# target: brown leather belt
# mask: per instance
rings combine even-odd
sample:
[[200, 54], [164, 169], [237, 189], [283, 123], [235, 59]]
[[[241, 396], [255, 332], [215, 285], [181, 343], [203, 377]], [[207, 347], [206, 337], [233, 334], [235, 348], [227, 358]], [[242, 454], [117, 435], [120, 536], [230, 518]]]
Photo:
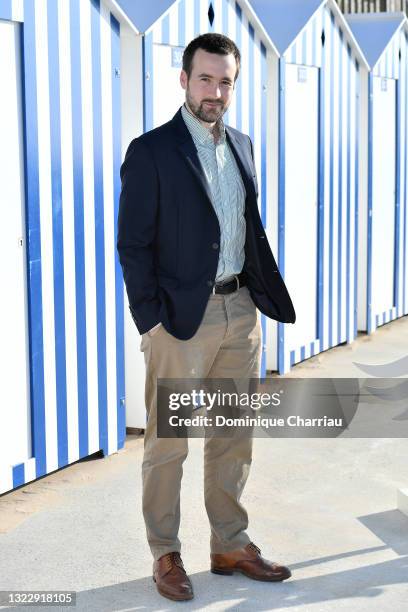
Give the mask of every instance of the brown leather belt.
[[231, 281], [220, 283], [214, 283], [212, 293], [215, 294], [229, 294], [236, 291], [241, 287], [246, 285], [246, 279], [245, 274], [241, 272], [240, 274], [236, 275]]

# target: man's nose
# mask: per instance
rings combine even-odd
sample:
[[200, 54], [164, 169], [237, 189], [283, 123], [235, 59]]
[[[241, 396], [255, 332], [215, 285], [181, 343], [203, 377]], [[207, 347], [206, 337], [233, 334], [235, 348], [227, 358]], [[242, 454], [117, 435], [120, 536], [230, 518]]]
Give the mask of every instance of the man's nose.
[[221, 98], [221, 90], [220, 85], [216, 84], [212, 84], [211, 87], [211, 92], [214, 97], [214, 98], [218, 99]]

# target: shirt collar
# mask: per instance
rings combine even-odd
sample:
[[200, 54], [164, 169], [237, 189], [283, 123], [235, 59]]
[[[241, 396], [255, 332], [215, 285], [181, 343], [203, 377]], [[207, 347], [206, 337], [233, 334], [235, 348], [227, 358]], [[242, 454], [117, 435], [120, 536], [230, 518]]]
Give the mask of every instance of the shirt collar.
[[[201, 145], [208, 144], [214, 145], [214, 138], [211, 132], [205, 127], [201, 123], [187, 108], [184, 103], [181, 108], [181, 112], [184, 120], [193, 138]], [[225, 127], [221, 117], [217, 123], [219, 131], [220, 136], [216, 144], [224, 143], [225, 139]]]

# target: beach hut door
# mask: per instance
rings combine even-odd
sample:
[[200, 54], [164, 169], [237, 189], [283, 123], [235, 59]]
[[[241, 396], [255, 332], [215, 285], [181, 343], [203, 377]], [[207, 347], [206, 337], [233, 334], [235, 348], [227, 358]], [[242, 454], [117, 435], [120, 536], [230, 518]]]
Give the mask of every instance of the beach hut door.
[[380, 315], [394, 306], [394, 264], [396, 184], [396, 80], [387, 78], [373, 77], [373, 120], [372, 213], [372, 312]]
[[0, 89], [0, 210], [1, 214], [0, 233], [0, 273], [1, 283], [0, 318], [0, 371], [1, 393], [0, 416], [0, 482], [2, 472], [9, 472], [11, 466], [25, 461], [31, 457], [31, 423], [29, 393], [28, 342], [26, 275], [25, 257], [26, 253], [25, 222], [24, 205], [25, 201], [24, 188], [23, 129], [22, 113], [20, 24], [0, 20]]
[[287, 326], [288, 349], [295, 349], [317, 339], [318, 228], [318, 103], [319, 87], [318, 68], [287, 64], [286, 68], [285, 103], [285, 280], [294, 303], [297, 315], [296, 323], [292, 326]]

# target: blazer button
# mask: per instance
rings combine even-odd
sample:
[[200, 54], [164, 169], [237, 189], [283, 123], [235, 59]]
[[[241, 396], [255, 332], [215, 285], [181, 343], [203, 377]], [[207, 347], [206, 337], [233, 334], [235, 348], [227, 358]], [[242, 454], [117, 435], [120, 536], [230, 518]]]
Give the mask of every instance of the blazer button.
[[213, 286], [214, 282], [212, 280], [208, 280], [207, 283], [208, 286], [211, 287]]
[[212, 246], [213, 249], [218, 249], [219, 246], [218, 243], [213, 243]]

